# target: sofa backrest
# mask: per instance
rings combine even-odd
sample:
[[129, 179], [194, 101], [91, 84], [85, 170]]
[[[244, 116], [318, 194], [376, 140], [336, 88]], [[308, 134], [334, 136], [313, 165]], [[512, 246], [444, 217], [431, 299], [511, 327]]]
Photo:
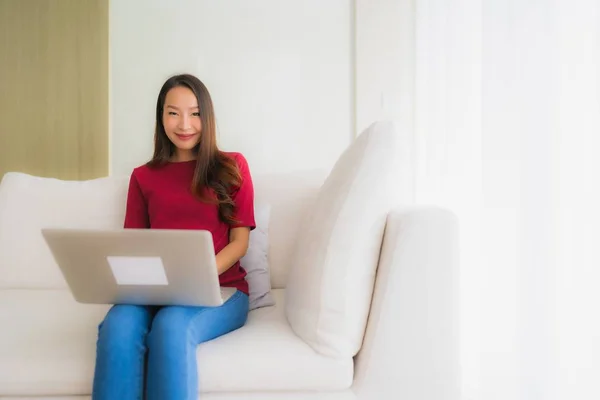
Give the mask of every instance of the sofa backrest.
[[258, 176], [254, 178], [255, 194], [256, 203], [270, 204], [271, 208], [269, 231], [269, 262], [272, 288], [285, 288], [289, 267], [292, 260], [296, 245], [296, 238], [301, 222], [313, 204], [326, 175], [325, 171], [305, 171], [296, 173]]
[[127, 180], [123, 178], [105, 178], [79, 182], [38, 177], [19, 173], [8, 173], [3, 178], [0, 188], [0, 288], [66, 288], [65, 281], [40, 233], [40, 229], [44, 227], [89, 228], [111, 228], [122, 226], [124, 211], [123, 200], [126, 196]]
[[[0, 288], [66, 288], [66, 283], [40, 233], [40, 229], [44, 227], [92, 228], [122, 228], [129, 176], [108, 177], [85, 181], [66, 181], [12, 172], [5, 175], [0, 184]], [[303, 213], [309, 207], [324, 177], [322, 172], [303, 172], [295, 174], [286, 174], [254, 177], [256, 201], [271, 204], [271, 214], [269, 230], [270, 242], [269, 258], [271, 270], [271, 281], [274, 288], [284, 288], [291, 251], [294, 245], [297, 228]]]

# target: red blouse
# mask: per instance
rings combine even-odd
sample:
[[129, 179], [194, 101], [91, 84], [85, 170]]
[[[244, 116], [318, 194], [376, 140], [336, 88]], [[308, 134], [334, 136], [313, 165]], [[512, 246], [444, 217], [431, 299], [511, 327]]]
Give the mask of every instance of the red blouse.
[[[231, 193], [235, 206], [234, 216], [238, 223], [232, 226], [220, 221], [217, 205], [204, 203], [192, 196], [191, 185], [196, 164], [196, 160], [185, 162], [172, 162], [157, 168], [150, 168], [145, 165], [135, 168], [130, 178], [124, 228], [172, 229], [186, 229], [209, 230], [212, 234], [216, 254], [222, 250], [229, 242], [230, 229], [234, 227], [249, 227], [255, 229], [254, 209], [254, 193], [252, 179], [246, 159], [239, 153], [225, 153], [236, 160], [241, 176], [241, 184]], [[221, 286], [234, 287], [248, 295], [248, 285], [245, 279], [246, 273], [239, 261], [219, 276]]]

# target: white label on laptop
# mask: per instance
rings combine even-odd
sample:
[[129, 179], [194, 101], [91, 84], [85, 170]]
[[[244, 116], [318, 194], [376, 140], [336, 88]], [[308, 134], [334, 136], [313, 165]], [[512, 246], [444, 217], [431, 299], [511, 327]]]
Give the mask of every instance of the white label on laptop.
[[107, 259], [118, 285], [168, 285], [167, 279], [161, 257], [140, 257], [118, 256], [108, 256]]

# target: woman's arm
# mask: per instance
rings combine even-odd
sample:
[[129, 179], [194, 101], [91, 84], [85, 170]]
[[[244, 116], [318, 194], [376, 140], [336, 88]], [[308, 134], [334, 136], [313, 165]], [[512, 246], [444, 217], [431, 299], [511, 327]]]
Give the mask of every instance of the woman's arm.
[[240, 171], [241, 179], [240, 187], [232, 194], [232, 198], [235, 204], [235, 210], [234, 217], [238, 222], [231, 226], [229, 236], [229, 244], [218, 253], [216, 257], [218, 271], [219, 275], [225, 272], [244, 256], [248, 250], [250, 232], [254, 229], [256, 225], [254, 217], [254, 190], [251, 176], [247, 162], [243, 155], [236, 153], [234, 156]]
[[145, 229], [150, 227], [147, 204], [140, 186], [134, 170], [130, 177], [126, 205], [126, 211], [124, 223], [124, 228], [132, 228]]
[[250, 227], [237, 227], [230, 230], [230, 243], [220, 251], [216, 256], [217, 269], [219, 275], [225, 272], [244, 256], [246, 253], [248, 248], [250, 231]]

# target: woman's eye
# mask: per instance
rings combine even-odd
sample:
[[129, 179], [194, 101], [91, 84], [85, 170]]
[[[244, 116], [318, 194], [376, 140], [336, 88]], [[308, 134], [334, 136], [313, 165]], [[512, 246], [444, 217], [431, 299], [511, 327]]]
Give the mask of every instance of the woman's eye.
[[167, 114], [170, 115], [177, 115], [175, 112], [171, 111]]
[[195, 112], [191, 115], [198, 117], [200, 116], [199, 112]]

